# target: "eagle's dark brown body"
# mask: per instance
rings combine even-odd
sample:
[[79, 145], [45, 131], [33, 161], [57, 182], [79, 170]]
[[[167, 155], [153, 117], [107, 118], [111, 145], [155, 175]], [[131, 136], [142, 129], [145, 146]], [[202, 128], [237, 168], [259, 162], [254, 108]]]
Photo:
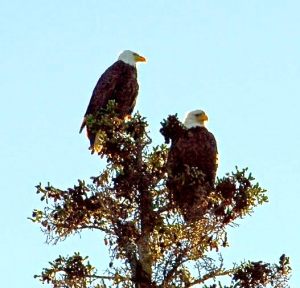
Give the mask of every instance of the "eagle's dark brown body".
[[[109, 100], [114, 100], [116, 104], [116, 113], [121, 119], [128, 115], [130, 115], [134, 109], [139, 88], [137, 80], [137, 71], [135, 67], [120, 60], [117, 61], [104, 72], [98, 81], [93, 91], [91, 99], [86, 111], [84, 119], [80, 129], [80, 133], [86, 125], [86, 116], [90, 115], [94, 115], [100, 110], [106, 107]], [[87, 126], [87, 134], [89, 138], [91, 147], [93, 147], [95, 140], [95, 133], [92, 133]]]
[[213, 187], [215, 181], [217, 166], [217, 146], [215, 138], [205, 127], [195, 127], [183, 131], [181, 136], [173, 142], [170, 148], [168, 159], [168, 168], [172, 171], [172, 175], [176, 174], [181, 172], [185, 165], [187, 165], [190, 167], [196, 167], [202, 171], [205, 175], [205, 180]]
[[[209, 192], [214, 188], [217, 166], [217, 145], [214, 136], [204, 127], [196, 127], [188, 129], [183, 129], [177, 139], [173, 139], [169, 152], [167, 164], [168, 176], [167, 186], [172, 194], [175, 202], [181, 208], [186, 219], [188, 219], [191, 214], [188, 210], [195, 206], [197, 210], [204, 210], [207, 203], [205, 199]], [[200, 173], [200, 177], [196, 176], [192, 173]]]

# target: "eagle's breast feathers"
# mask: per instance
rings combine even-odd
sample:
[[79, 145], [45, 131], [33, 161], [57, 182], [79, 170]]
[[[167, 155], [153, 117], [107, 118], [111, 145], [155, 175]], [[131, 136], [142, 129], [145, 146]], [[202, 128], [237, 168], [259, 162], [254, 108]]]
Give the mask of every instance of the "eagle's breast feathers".
[[202, 171], [206, 176], [207, 181], [212, 185], [214, 184], [216, 174], [217, 166], [217, 146], [216, 141], [212, 133], [211, 133], [204, 127], [195, 127], [186, 130], [182, 134], [171, 146], [168, 159], [168, 164], [172, 174], [180, 173], [184, 165], [187, 165], [191, 167], [196, 167]]

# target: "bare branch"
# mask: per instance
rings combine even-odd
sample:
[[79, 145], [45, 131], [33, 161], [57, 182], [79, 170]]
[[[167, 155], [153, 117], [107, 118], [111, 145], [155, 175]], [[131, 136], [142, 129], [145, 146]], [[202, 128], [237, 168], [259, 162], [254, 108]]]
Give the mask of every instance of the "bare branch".
[[219, 269], [214, 271], [213, 271], [204, 275], [201, 279], [198, 279], [194, 281], [187, 286], [185, 287], [191, 287], [195, 285], [203, 283], [208, 280], [213, 278], [213, 279], [217, 277], [223, 276], [230, 275], [235, 272], [235, 269], [223, 270], [225, 269]]

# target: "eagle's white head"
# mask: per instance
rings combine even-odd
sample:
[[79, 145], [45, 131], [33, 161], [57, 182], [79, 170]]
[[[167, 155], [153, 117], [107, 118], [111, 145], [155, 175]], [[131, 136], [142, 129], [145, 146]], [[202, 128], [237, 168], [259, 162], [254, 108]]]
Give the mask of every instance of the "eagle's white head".
[[189, 129], [189, 128], [196, 127], [205, 127], [205, 123], [208, 119], [208, 117], [203, 110], [194, 110], [194, 111], [188, 112], [185, 118], [184, 123], [185, 127]]
[[146, 62], [146, 58], [136, 53], [129, 50], [124, 50], [119, 56], [118, 60], [120, 60], [130, 65], [135, 67], [137, 62]]

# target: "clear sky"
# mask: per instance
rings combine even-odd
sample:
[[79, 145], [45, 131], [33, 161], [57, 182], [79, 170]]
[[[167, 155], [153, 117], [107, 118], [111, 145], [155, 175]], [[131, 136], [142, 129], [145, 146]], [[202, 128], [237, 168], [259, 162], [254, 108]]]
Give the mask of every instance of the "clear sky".
[[294, 270], [291, 287], [300, 287], [299, 181], [300, 175], [299, 83], [300, 19], [300, 1], [255, 0], [183, 1], [116, 1], [85, 0], [20, 1], [0, 1], [0, 82], [2, 135], [0, 145], [1, 192], [0, 243], [1, 260], [0, 265], [1, 287], [42, 287], [32, 276], [37, 273], [59, 254], [72, 254], [74, 250], [90, 255], [94, 264], [105, 268], [106, 253], [101, 233], [85, 233], [52, 247], [44, 244], [45, 239], [39, 228], [26, 219], [34, 208], [42, 207], [33, 187], [41, 181], [63, 188], [71, 187], [79, 178], [87, 180], [98, 173], [104, 165], [104, 161], [88, 153], [88, 140], [77, 132], [95, 84], [102, 72], [115, 61], [119, 52], [125, 49], [137, 51], [148, 58], [148, 63], [139, 65], [140, 93], [136, 109], [148, 118], [154, 142], [159, 144], [164, 140], [159, 133], [160, 121], [170, 113], [177, 113], [182, 118], [186, 111], [197, 108], [205, 109], [210, 119], [208, 126], [218, 140], [220, 156], [219, 177], [236, 167], [248, 167], [262, 186], [269, 190], [270, 203], [256, 209], [252, 217], [240, 221], [240, 227], [230, 230], [229, 239], [230, 247], [223, 251], [228, 263], [246, 259], [275, 262], [283, 252], [290, 256]]

